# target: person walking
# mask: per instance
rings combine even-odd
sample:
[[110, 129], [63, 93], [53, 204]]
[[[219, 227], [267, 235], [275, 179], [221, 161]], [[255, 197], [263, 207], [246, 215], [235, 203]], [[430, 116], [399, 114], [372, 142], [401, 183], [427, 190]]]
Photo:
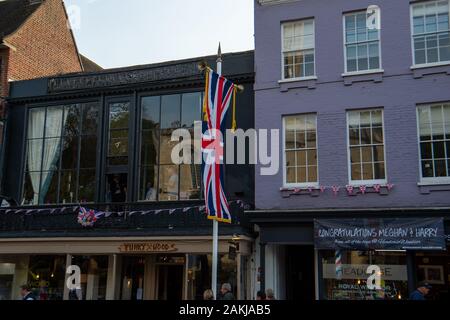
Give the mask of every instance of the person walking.
[[429, 283], [425, 282], [420, 282], [416, 290], [412, 292], [410, 296], [410, 300], [411, 300], [423, 301], [427, 299], [425, 298], [429, 293], [432, 288], [432, 287]]
[[214, 295], [212, 290], [210, 289], [208, 289], [204, 291], [203, 296], [203, 300], [214, 300]]
[[21, 288], [20, 292], [23, 301], [31, 301], [36, 300], [32, 292], [31, 291], [31, 287], [27, 285], [23, 285], [19, 288]]
[[220, 291], [222, 295], [221, 300], [235, 300], [235, 298], [232, 292], [231, 291], [231, 284], [227, 283], [223, 283], [225, 284], [222, 284], [221, 289]]

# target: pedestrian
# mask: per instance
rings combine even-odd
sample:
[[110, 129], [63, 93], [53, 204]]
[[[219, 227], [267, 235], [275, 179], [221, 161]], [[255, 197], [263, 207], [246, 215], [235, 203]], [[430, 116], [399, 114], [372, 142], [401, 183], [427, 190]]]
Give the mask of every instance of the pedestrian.
[[235, 298], [232, 292], [231, 291], [231, 284], [229, 283], [225, 283], [221, 285], [221, 290], [220, 290], [222, 295], [221, 300], [235, 300]]
[[21, 288], [20, 292], [23, 301], [31, 301], [36, 300], [32, 292], [31, 291], [31, 287], [28, 285], [23, 285], [19, 288]]
[[266, 290], [266, 300], [276, 300], [273, 289], [270, 289], [270, 288]]
[[210, 289], [208, 289], [204, 291], [203, 296], [203, 300], [214, 300], [214, 294], [212, 290]]
[[266, 300], [266, 294], [262, 291], [258, 291], [257, 294], [256, 300]]
[[410, 300], [426, 300], [425, 298], [429, 293], [432, 288], [432, 287], [429, 283], [425, 282], [420, 282], [416, 290], [412, 292], [410, 296]]

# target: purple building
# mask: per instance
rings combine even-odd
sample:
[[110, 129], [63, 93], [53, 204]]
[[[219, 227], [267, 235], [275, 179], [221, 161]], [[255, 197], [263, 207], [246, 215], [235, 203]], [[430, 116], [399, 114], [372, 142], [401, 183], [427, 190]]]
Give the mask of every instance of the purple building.
[[[449, 0], [430, 1], [386, 0], [260, 0], [255, 2], [255, 65], [256, 71], [255, 94], [255, 124], [257, 129], [279, 129], [280, 165], [277, 175], [264, 176], [256, 165], [255, 194], [256, 212], [250, 212], [259, 234], [256, 257], [259, 274], [254, 290], [272, 288], [280, 299], [406, 299], [419, 281], [426, 280], [434, 286], [429, 299], [449, 299], [450, 260], [444, 235], [449, 234], [450, 204], [450, 53]], [[368, 265], [378, 265], [381, 270], [381, 287], [371, 291], [367, 271]], [[426, 240], [418, 230], [436, 230]], [[363, 236], [368, 229], [373, 234]], [[440, 243], [435, 246], [426, 241]]]

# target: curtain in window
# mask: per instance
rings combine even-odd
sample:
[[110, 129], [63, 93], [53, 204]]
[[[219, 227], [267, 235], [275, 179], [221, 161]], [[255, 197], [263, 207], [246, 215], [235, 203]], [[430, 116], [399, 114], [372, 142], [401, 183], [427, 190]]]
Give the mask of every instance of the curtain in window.
[[42, 155], [43, 141], [38, 138], [43, 138], [43, 132], [45, 120], [45, 109], [34, 109], [30, 111], [28, 126], [28, 169], [30, 172], [30, 177], [32, 185], [34, 191], [34, 195], [33, 204], [38, 204], [38, 200], [40, 181], [40, 176]]
[[45, 140], [44, 152], [42, 162], [42, 187], [40, 191], [40, 203], [43, 203], [51, 182], [53, 175], [55, 171], [52, 171], [60, 156], [61, 136], [62, 126], [66, 119], [67, 115], [66, 112], [63, 120], [63, 108], [48, 108], [47, 113], [46, 129], [45, 137], [54, 137]]

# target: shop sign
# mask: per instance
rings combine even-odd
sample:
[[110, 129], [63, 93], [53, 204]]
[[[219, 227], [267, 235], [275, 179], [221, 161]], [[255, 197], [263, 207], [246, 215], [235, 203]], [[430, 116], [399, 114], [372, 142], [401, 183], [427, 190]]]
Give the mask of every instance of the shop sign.
[[160, 252], [174, 252], [178, 251], [178, 249], [174, 243], [156, 242], [147, 242], [145, 243], [126, 243], [122, 244], [119, 248], [120, 252], [129, 253], [139, 253]]
[[[406, 265], [378, 265], [381, 270], [381, 279], [387, 281], [407, 281], [407, 269]], [[352, 264], [348, 265], [342, 265], [342, 276], [340, 276], [340, 279], [347, 279], [356, 280], [367, 279], [368, 276], [367, 271], [369, 265], [361, 265]], [[336, 264], [323, 264], [323, 279], [337, 279], [336, 272]]]
[[315, 247], [319, 250], [428, 250], [446, 250], [444, 227], [444, 221], [442, 218], [436, 219], [429, 219], [425, 218], [420, 220], [406, 219], [343, 219], [315, 220]]

